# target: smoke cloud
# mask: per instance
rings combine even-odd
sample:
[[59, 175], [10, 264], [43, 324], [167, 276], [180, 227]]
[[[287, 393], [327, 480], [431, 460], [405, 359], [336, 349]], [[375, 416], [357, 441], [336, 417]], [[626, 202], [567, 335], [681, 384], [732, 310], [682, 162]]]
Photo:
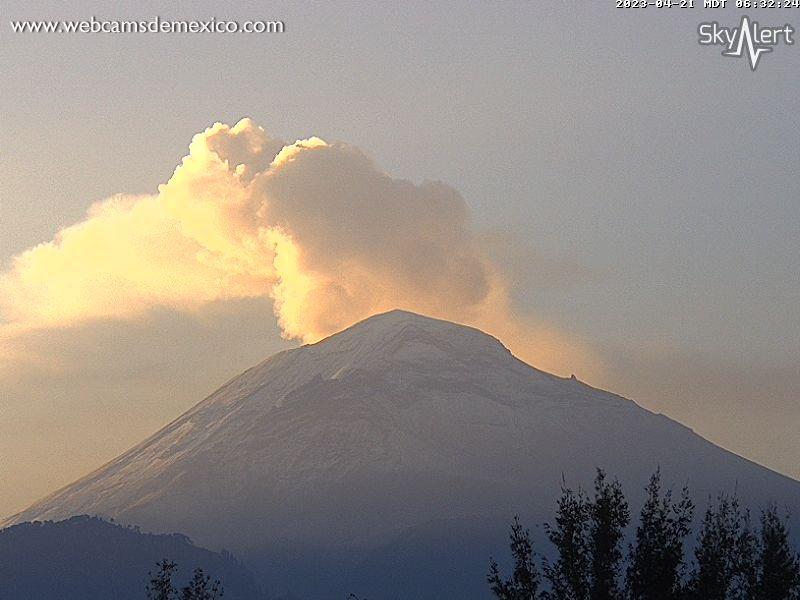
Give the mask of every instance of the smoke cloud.
[[0, 343], [9, 351], [11, 339], [32, 330], [77, 326], [97, 319], [132, 320], [158, 308], [195, 314], [214, 302], [269, 297], [284, 337], [313, 342], [374, 313], [400, 308], [474, 325], [499, 337], [519, 356], [543, 368], [567, 374], [571, 368], [596, 369], [594, 358], [580, 345], [512, 309], [507, 279], [490, 259], [470, 221], [469, 209], [457, 190], [438, 182], [414, 183], [385, 174], [359, 149], [343, 143], [329, 143], [314, 137], [289, 144], [272, 137], [248, 118], [231, 127], [218, 123], [193, 138], [186, 157], [154, 196], [115, 196], [91, 207], [84, 220], [61, 231], [51, 240], [14, 257], [8, 270], [0, 275]]

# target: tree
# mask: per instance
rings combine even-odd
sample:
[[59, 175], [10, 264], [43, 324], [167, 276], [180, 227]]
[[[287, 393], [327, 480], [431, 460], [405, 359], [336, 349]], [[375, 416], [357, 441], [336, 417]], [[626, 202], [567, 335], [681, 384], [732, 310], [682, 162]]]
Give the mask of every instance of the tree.
[[741, 554], [746, 547], [742, 542], [743, 536], [749, 529], [749, 519], [746, 512], [741, 512], [737, 498], [723, 494], [718, 497], [716, 505], [709, 505], [704, 516], [695, 553], [696, 566], [691, 578], [689, 587], [691, 595], [699, 600], [728, 600], [735, 598], [747, 597], [747, 580], [741, 569], [747, 557]]
[[624, 531], [630, 520], [630, 512], [619, 481], [608, 482], [604, 471], [598, 468], [594, 484], [595, 492], [593, 502], [588, 506], [589, 528], [589, 544], [590, 560], [589, 595], [592, 600], [613, 600], [620, 597], [617, 581], [622, 557], [621, 545], [624, 535]]
[[570, 489], [562, 481], [562, 494], [558, 502], [555, 526], [545, 525], [547, 536], [558, 552], [558, 558], [554, 564], [545, 563], [544, 574], [552, 587], [546, 598], [554, 600], [587, 600], [589, 596], [589, 578], [590, 556], [588, 525], [590, 506], [586, 497], [580, 489], [576, 492]]
[[733, 552], [734, 562], [733, 566], [734, 574], [729, 595], [732, 600], [755, 600], [757, 596], [758, 568], [758, 541], [751, 525], [750, 513], [746, 510], [742, 514], [735, 540]]
[[636, 531], [634, 544], [630, 547], [626, 581], [627, 592], [631, 600], [674, 600], [680, 597], [682, 587], [681, 583], [684, 567], [684, 540], [690, 532], [694, 509], [694, 505], [689, 496], [688, 489], [684, 487], [678, 502], [672, 503], [672, 490], [668, 489], [662, 496], [660, 468], [651, 477], [646, 490], [646, 499], [641, 511]]
[[180, 600], [217, 600], [222, 597], [224, 593], [219, 580], [215, 580], [212, 582], [210, 576], [205, 575], [202, 569], [196, 568], [194, 571], [192, 580], [181, 590]]
[[530, 537], [530, 532], [520, 524], [519, 518], [515, 515], [509, 538], [509, 544], [514, 561], [514, 568], [511, 578], [507, 580], [503, 579], [497, 562], [492, 559], [490, 561], [490, 569], [487, 579], [493, 594], [499, 600], [535, 600], [538, 596], [538, 589], [540, 581], [538, 571], [534, 559], [535, 555]]
[[800, 598], [800, 560], [790, 547], [788, 539], [788, 532], [785, 522], [780, 518], [774, 505], [769, 505], [761, 514], [757, 582], [755, 586], [755, 593], [752, 597], [758, 600], [787, 600]]
[[759, 528], [753, 529], [749, 511], [741, 508], [735, 495], [722, 494], [709, 503], [703, 517], [694, 551], [694, 563], [690, 575], [685, 577], [684, 541], [692, 529], [694, 505], [685, 486], [676, 502], [671, 489], [662, 492], [660, 469], [651, 476], [633, 542], [629, 548], [624, 590], [620, 590], [618, 580], [623, 557], [620, 547], [630, 519], [628, 505], [618, 481], [609, 482], [604, 472], [598, 469], [592, 498], [566, 487], [563, 481], [554, 524], [545, 524], [546, 533], [557, 554], [555, 562], [543, 560], [544, 584], [540, 581], [529, 531], [521, 526], [516, 516], [511, 529], [510, 546], [514, 560], [514, 571], [509, 579], [504, 579], [496, 562], [490, 559], [490, 570], [487, 578], [494, 596], [499, 600], [659, 600], [800, 600], [800, 555], [792, 548], [786, 520], [780, 517], [774, 504], [762, 511]]
[[172, 577], [177, 569], [177, 564], [164, 558], [161, 562], [156, 563], [158, 569], [154, 575], [153, 571], [149, 573], [150, 579], [147, 588], [147, 596], [149, 600], [177, 600], [177, 592], [173, 586], [172, 581]]
[[177, 563], [165, 559], [155, 565], [159, 568], [155, 573], [149, 572], [150, 579], [147, 588], [147, 597], [151, 600], [218, 600], [223, 597], [224, 591], [219, 580], [212, 581], [210, 576], [205, 575], [204, 571], [199, 568], [194, 570], [193, 577], [188, 584], [179, 591], [173, 586], [172, 579], [177, 570]]

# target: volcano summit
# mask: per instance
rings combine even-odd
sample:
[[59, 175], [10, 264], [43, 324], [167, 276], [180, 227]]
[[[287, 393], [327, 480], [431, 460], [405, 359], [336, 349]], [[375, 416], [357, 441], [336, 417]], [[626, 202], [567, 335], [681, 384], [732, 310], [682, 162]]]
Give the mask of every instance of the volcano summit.
[[[550, 517], [563, 476], [570, 485], [588, 485], [598, 465], [619, 478], [636, 509], [647, 478], [659, 465], [666, 483], [681, 486], [687, 482], [697, 501], [721, 490], [736, 490], [745, 504], [762, 505], [769, 500], [800, 512], [800, 483], [717, 447], [670, 418], [650, 412], [631, 401], [580, 382], [544, 373], [516, 359], [498, 340], [475, 329], [406, 312], [394, 311], [372, 317], [320, 342], [276, 354], [233, 379], [162, 430], [93, 473], [47, 497], [6, 521], [5, 525], [88, 513], [139, 525], [150, 531], [182, 531], [204, 546], [234, 550], [273, 587], [316, 598], [340, 598], [350, 590], [381, 598], [484, 598], [483, 576], [488, 555], [502, 546], [506, 525], [515, 513], [540, 521]], [[459, 585], [436, 585], [444, 572]], [[382, 588], [374, 583], [383, 571]]]

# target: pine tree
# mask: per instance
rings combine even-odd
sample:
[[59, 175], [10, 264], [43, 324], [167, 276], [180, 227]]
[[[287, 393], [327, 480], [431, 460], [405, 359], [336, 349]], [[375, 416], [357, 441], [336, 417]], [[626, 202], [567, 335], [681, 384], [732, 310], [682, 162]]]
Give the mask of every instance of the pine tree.
[[544, 573], [552, 588], [546, 598], [554, 600], [587, 600], [589, 596], [590, 548], [589, 539], [589, 526], [590, 504], [580, 489], [576, 492], [568, 488], [562, 482], [562, 494], [558, 502], [555, 526], [545, 525], [548, 537], [558, 552], [558, 558], [554, 564], [545, 563]]
[[490, 559], [490, 569], [487, 579], [494, 597], [500, 600], [534, 600], [538, 598], [539, 576], [534, 559], [535, 555], [530, 537], [530, 532], [520, 524], [518, 516], [515, 516], [509, 537], [509, 544], [514, 561], [514, 570], [510, 579], [504, 580], [496, 561]]
[[761, 525], [758, 564], [758, 580], [755, 587], [757, 592], [752, 596], [758, 600], [792, 600], [800, 597], [800, 560], [790, 547], [788, 539], [788, 532], [785, 522], [778, 516], [776, 506], [772, 505], [762, 512], [760, 521]]
[[688, 489], [684, 486], [679, 502], [672, 503], [672, 490], [668, 488], [662, 497], [660, 468], [651, 477], [646, 490], [647, 497], [641, 511], [634, 544], [630, 547], [626, 583], [627, 591], [631, 600], [676, 600], [681, 594], [681, 582], [684, 565], [684, 540], [689, 533], [693, 516], [694, 506], [689, 496]]
[[173, 562], [165, 559], [155, 565], [159, 568], [154, 575], [153, 571], [149, 573], [150, 579], [147, 588], [147, 598], [150, 600], [177, 600], [177, 592], [173, 586], [172, 581], [172, 577], [177, 569], [177, 565]]
[[621, 545], [625, 530], [630, 520], [629, 508], [618, 479], [608, 483], [604, 470], [598, 469], [594, 485], [595, 489], [594, 500], [588, 508], [589, 516], [590, 585], [590, 600], [614, 600], [620, 596], [617, 582], [622, 556]]

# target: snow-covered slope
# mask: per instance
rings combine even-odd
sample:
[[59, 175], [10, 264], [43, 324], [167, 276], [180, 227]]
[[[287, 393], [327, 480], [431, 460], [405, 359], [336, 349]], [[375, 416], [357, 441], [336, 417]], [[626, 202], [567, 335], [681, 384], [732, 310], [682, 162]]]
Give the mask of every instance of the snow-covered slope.
[[272, 545], [315, 547], [378, 546], [405, 532], [446, 520], [480, 522], [520, 513], [549, 518], [563, 473], [569, 482], [588, 484], [597, 465], [620, 477], [634, 500], [650, 474], [659, 464], [667, 482], [690, 485], [697, 498], [734, 485], [745, 502], [760, 503], [770, 499], [800, 511], [800, 484], [719, 448], [666, 417], [649, 412], [633, 402], [582, 383], [544, 373], [516, 359], [499, 341], [475, 329], [400, 311], [374, 316], [318, 343], [279, 353], [231, 380], [197, 406], [136, 447], [90, 475], [40, 501], [4, 524], [90, 513], [139, 524], [148, 529], [186, 532], [201, 544], [244, 551]]

